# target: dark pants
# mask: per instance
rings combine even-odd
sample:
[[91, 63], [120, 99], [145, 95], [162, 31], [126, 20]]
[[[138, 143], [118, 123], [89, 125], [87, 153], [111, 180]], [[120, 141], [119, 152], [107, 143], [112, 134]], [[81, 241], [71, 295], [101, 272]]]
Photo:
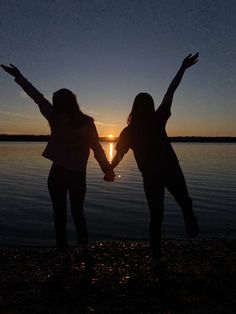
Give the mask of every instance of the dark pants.
[[172, 194], [182, 210], [184, 217], [190, 217], [194, 215], [192, 209], [192, 201], [188, 193], [187, 187], [184, 176], [180, 167], [179, 164], [174, 164], [157, 174], [149, 175], [143, 174], [144, 189], [148, 203], [150, 211], [150, 237], [152, 252], [153, 257], [156, 258], [160, 257], [161, 251], [161, 232], [164, 210], [164, 191], [166, 187], [171, 194]]
[[71, 207], [71, 211], [75, 226], [76, 227], [77, 237], [79, 244], [84, 244], [88, 242], [87, 226], [83, 210], [83, 204], [86, 191], [86, 186], [85, 173], [78, 172], [69, 170], [55, 164], [53, 164], [50, 171], [48, 179], [48, 187], [52, 202], [54, 214], [54, 218], [56, 241], [57, 247], [64, 247], [68, 246], [66, 226], [67, 220], [67, 192], [69, 192], [70, 201]]

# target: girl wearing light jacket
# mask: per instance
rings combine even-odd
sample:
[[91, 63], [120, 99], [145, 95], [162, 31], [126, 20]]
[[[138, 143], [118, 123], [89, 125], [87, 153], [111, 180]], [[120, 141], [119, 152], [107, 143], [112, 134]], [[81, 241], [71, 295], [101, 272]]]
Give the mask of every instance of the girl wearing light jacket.
[[107, 181], [114, 181], [114, 173], [111, 169], [110, 165], [101, 146], [96, 128], [93, 119], [81, 112], [75, 95], [69, 89], [61, 89], [53, 93], [52, 104], [27, 80], [15, 66], [11, 65], [9, 66], [1, 65], [4, 70], [15, 78], [16, 83], [20, 85], [23, 89], [37, 104], [42, 115], [46, 118], [49, 123], [51, 131], [51, 135], [46, 147], [42, 154], [45, 158], [49, 159], [53, 162], [48, 179], [48, 187], [53, 206], [55, 230], [56, 242], [58, 248], [64, 249], [68, 247], [67, 233], [66, 229], [67, 215], [66, 203], [67, 197], [67, 193], [69, 193], [72, 215], [76, 229], [79, 244], [86, 252], [88, 243], [88, 236], [86, 220], [84, 214], [83, 204], [86, 191], [86, 167], [89, 155], [90, 147], [93, 151], [94, 155], [102, 170], [106, 175]]

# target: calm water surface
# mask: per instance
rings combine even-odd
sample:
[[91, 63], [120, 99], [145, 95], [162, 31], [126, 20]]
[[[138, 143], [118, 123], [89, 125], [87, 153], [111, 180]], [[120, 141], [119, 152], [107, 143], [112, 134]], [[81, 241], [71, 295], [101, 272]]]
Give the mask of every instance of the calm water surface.
[[[40, 156], [46, 143], [0, 142], [0, 245], [54, 245], [53, 219], [51, 205], [46, 183], [51, 162]], [[194, 202], [194, 207], [201, 226], [201, 237], [219, 237], [224, 235], [226, 230], [230, 230], [229, 236], [236, 238], [236, 144], [224, 143], [174, 143], [173, 146], [177, 154], [188, 184], [189, 190]], [[113, 183], [103, 182], [103, 175], [91, 151], [88, 164], [87, 179], [87, 192], [85, 204], [85, 210], [91, 239], [114, 239], [125, 238], [148, 239], [148, 223], [149, 219], [148, 210], [142, 186], [142, 180], [133, 157], [133, 153], [130, 150], [116, 170], [117, 180]], [[166, 191], [165, 204], [165, 213], [163, 231], [165, 238], [185, 238], [185, 233], [181, 211], [171, 196]], [[114, 154], [114, 143], [102, 143], [104, 149], [110, 161]], [[75, 233], [72, 221], [68, 210], [68, 228], [71, 240], [75, 242]]]

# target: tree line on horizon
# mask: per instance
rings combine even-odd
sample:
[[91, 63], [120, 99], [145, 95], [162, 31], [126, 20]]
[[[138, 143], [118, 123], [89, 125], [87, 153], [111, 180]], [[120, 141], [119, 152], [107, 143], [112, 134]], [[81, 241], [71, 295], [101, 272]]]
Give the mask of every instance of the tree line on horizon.
[[[226, 136], [178, 136], [174, 137], [169, 137], [172, 142], [236, 142], [236, 137]], [[8, 134], [0, 134], [0, 141], [34, 141], [41, 142], [48, 141], [48, 140], [50, 136], [48, 135], [34, 135]], [[100, 137], [99, 136], [100, 141], [111, 142], [116, 142], [118, 138], [119, 137], [114, 137], [112, 138], [104, 136]]]

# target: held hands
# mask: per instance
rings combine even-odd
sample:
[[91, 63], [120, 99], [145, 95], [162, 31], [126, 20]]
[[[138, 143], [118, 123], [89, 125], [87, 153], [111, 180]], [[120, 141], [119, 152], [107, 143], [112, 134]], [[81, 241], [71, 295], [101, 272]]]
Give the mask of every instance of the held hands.
[[111, 169], [107, 171], [104, 176], [104, 180], [108, 182], [113, 182], [115, 178], [115, 174], [112, 168], [109, 168]]
[[192, 56], [192, 54], [190, 54], [183, 60], [182, 65], [183, 68], [186, 69], [192, 66], [199, 61], [198, 60], [199, 53], [196, 53], [196, 54]]
[[8, 66], [1, 64], [1, 67], [8, 73], [14, 77], [20, 76], [21, 74], [21, 73], [18, 68], [11, 64], [9, 65], [11, 66]]

